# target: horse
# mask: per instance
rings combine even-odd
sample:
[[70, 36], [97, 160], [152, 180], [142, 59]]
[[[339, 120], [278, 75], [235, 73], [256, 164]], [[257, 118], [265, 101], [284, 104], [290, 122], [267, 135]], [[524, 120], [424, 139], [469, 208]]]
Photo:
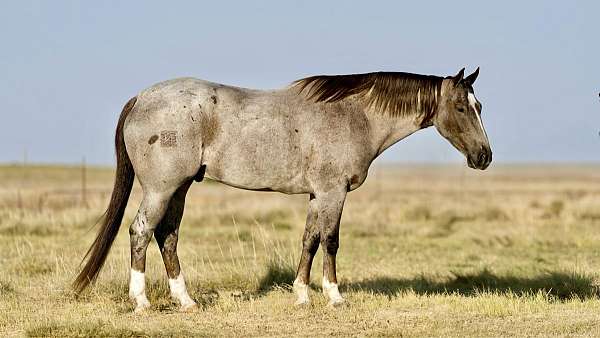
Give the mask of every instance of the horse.
[[145, 275], [146, 249], [154, 234], [165, 265], [171, 296], [183, 312], [193, 310], [197, 305], [189, 295], [177, 254], [178, 232], [183, 213], [186, 194], [191, 184], [205, 177], [241, 189], [309, 195], [307, 219], [302, 240], [302, 252], [293, 286], [298, 305], [309, 304], [308, 286], [313, 258], [321, 245], [323, 253], [323, 269], [322, 290], [332, 307], [345, 302], [338, 289], [336, 270], [336, 256], [339, 246], [340, 219], [347, 193], [360, 187], [366, 179], [370, 164], [387, 148], [417, 131], [432, 126], [459, 151], [465, 156], [469, 168], [485, 170], [492, 160], [491, 148], [480, 116], [482, 107], [474, 93], [473, 85], [479, 73], [479, 68], [464, 78], [464, 67], [456, 75], [445, 77], [398, 72], [379, 72], [344, 75], [319, 75], [300, 79], [279, 90], [256, 90], [225, 85], [194, 78], [179, 78], [158, 83], [142, 91], [126, 103], [119, 117], [115, 133], [116, 171], [113, 191], [97, 235], [83, 259], [85, 264], [73, 283], [75, 294], [79, 294], [91, 283], [95, 282], [119, 230], [135, 177], [142, 187], [143, 197], [137, 213], [129, 228], [131, 256], [129, 294], [137, 313], [151, 307], [145, 293]]

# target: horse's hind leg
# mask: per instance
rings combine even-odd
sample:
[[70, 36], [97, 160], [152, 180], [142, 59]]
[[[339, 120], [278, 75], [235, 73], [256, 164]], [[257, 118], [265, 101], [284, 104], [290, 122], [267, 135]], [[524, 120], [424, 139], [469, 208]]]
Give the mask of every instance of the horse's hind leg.
[[155, 237], [161, 252], [168, 277], [171, 296], [175, 300], [181, 305], [181, 311], [188, 311], [195, 308], [196, 304], [192, 298], [188, 294], [178, 258], [177, 252], [178, 232], [184, 209], [185, 200], [186, 194], [193, 180], [189, 180], [180, 187], [172, 197], [165, 215], [155, 231]]
[[154, 230], [164, 216], [171, 198], [172, 192], [158, 192], [145, 190], [143, 198], [137, 214], [129, 229], [130, 236], [131, 256], [131, 265], [130, 288], [129, 293], [130, 297], [135, 303], [135, 311], [139, 312], [151, 306], [145, 294], [145, 276], [146, 250], [149, 243], [152, 237]]

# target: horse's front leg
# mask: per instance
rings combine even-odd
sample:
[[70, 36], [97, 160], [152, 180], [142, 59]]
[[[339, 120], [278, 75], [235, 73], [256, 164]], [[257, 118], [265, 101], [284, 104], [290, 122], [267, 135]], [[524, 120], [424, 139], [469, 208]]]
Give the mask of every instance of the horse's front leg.
[[347, 190], [345, 185], [343, 189], [335, 190], [315, 195], [319, 201], [318, 212], [318, 223], [320, 231], [320, 240], [323, 253], [323, 281], [322, 288], [323, 292], [329, 299], [329, 305], [334, 306], [342, 304], [344, 300], [340, 294], [338, 288], [336, 273], [336, 256], [339, 245], [339, 231], [340, 221]]
[[308, 286], [310, 281], [310, 272], [313, 260], [319, 246], [320, 234], [320, 230], [317, 223], [317, 207], [315, 196], [311, 194], [309, 204], [304, 234], [302, 243], [303, 245], [302, 253], [297, 271], [296, 278], [293, 284], [293, 288], [298, 298], [295, 304], [300, 305], [309, 304]]
[[311, 195], [309, 205], [306, 226], [303, 238], [303, 247], [302, 254], [294, 283], [294, 290], [298, 298], [296, 302], [297, 305], [305, 304], [309, 304], [308, 288], [310, 277], [310, 271], [313, 260], [320, 243], [322, 246], [324, 254], [323, 269], [323, 293], [329, 297], [329, 305], [337, 305], [343, 303], [344, 300], [339, 293], [337, 285], [336, 268], [336, 264], [335, 260], [339, 243], [339, 229], [340, 219], [346, 195], [346, 186], [340, 189], [320, 192]]

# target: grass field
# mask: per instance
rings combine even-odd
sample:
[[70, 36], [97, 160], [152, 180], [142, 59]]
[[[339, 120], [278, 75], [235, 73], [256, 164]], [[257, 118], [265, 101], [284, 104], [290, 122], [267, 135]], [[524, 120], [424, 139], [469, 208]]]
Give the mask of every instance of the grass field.
[[341, 226], [341, 245], [338, 255], [338, 277], [348, 305], [334, 309], [326, 307], [326, 299], [320, 293], [320, 253], [314, 261], [310, 307], [293, 307], [294, 297], [290, 290], [299, 253], [308, 197], [238, 190], [210, 182], [192, 185], [180, 234], [179, 252], [191, 296], [202, 306], [196, 313], [179, 313], [169, 298], [166, 276], [155, 242], [150, 245], [147, 269], [148, 295], [154, 308], [145, 314], [134, 314], [127, 293], [129, 258], [128, 226], [137, 208], [141, 192], [136, 185], [121, 231], [96, 286], [77, 299], [68, 288], [96, 231], [91, 228], [106, 206], [112, 184], [112, 169], [88, 169], [86, 201], [82, 202], [80, 168], [0, 166], [0, 336], [321, 336], [338, 335], [389, 336], [600, 336], [600, 166], [495, 166], [482, 173], [458, 166], [384, 166], [371, 172], [366, 184], [348, 196]]

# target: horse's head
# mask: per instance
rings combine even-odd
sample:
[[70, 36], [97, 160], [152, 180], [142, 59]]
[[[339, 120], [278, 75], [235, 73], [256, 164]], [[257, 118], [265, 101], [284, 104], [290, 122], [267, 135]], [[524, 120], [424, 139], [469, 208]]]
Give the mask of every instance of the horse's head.
[[458, 150], [465, 156], [469, 167], [483, 170], [486, 169], [492, 160], [492, 154], [487, 135], [484, 128], [480, 115], [482, 106], [475, 96], [473, 88], [473, 84], [478, 76], [479, 68], [472, 74], [464, 78], [464, 68], [455, 76], [445, 78], [442, 83], [441, 96], [438, 110], [432, 121], [439, 133], [445, 138]]

